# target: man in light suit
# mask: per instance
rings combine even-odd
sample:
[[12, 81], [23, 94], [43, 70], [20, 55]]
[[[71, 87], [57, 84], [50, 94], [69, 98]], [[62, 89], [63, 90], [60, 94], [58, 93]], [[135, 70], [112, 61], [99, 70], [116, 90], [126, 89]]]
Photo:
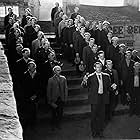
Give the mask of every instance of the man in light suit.
[[43, 37], [44, 39], [44, 33], [41, 31], [39, 31], [37, 35], [38, 37], [38, 38], [32, 41], [31, 55], [32, 58], [35, 59], [35, 55], [37, 51], [37, 50], [41, 45], [41, 41]]
[[63, 114], [63, 106], [65, 101], [66, 103], [68, 93], [67, 82], [66, 78], [64, 76], [60, 75], [61, 69], [61, 67], [59, 66], [55, 66], [53, 69], [54, 73], [55, 73], [53, 77], [49, 78], [48, 82], [47, 91], [48, 105], [49, 103], [52, 109], [52, 127], [55, 128], [59, 128], [60, 122], [62, 118]]
[[95, 71], [94, 73], [87, 75], [85, 75], [82, 82], [82, 86], [84, 87], [88, 87], [89, 95], [89, 101], [91, 105], [91, 126], [92, 136], [95, 137], [103, 137], [104, 122], [105, 118], [105, 105], [109, 103], [109, 91], [111, 87], [115, 88], [111, 83], [109, 75], [100, 71], [102, 71], [102, 64], [100, 62], [96, 62], [94, 65]]

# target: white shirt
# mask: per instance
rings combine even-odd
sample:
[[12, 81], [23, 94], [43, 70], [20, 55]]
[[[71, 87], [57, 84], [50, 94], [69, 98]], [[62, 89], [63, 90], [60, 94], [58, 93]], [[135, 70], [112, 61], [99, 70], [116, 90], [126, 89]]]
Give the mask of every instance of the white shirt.
[[99, 58], [99, 59], [103, 66], [105, 65], [105, 59], [103, 59], [103, 60]]
[[[103, 94], [103, 83], [102, 74], [100, 73], [101, 74], [96, 73], [97, 77], [99, 83], [98, 94]], [[99, 77], [100, 77], [100, 78], [99, 79]]]
[[134, 87], [139, 87], [139, 83], [140, 85], [139, 81], [139, 77], [140, 76], [136, 75], [134, 77]]

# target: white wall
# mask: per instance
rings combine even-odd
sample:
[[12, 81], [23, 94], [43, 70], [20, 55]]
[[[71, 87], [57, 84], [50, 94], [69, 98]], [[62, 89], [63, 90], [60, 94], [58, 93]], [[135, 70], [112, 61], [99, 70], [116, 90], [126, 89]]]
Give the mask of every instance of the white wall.
[[124, 0], [80, 0], [80, 4], [91, 5], [104, 6], [123, 6], [123, 4]]
[[[39, 18], [40, 16], [40, 21], [46, 21], [50, 20], [51, 9], [54, 7], [55, 2], [59, 2], [62, 7], [62, 2], [63, 0], [40, 0], [41, 5], [40, 10], [40, 14]], [[80, 2], [80, 4], [90, 5], [105, 6], [123, 6], [123, 4], [124, 0], [79, 0]], [[64, 0], [66, 1], [67, 1], [69, 0]], [[76, 0], [71, 0], [74, 1]]]
[[62, 5], [62, 0], [40, 0], [41, 5], [40, 8], [40, 13], [39, 20], [42, 21], [49, 21], [51, 18], [50, 19], [51, 15], [51, 9], [54, 7], [55, 3], [55, 2], [59, 2], [61, 7]]

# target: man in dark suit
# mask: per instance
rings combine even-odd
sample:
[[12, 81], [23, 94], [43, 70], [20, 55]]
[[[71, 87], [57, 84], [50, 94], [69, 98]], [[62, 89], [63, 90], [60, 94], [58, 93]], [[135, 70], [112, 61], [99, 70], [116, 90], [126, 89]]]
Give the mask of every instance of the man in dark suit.
[[120, 76], [121, 80], [121, 84], [123, 92], [121, 94], [121, 100], [122, 104], [126, 104], [127, 102], [127, 97], [131, 96], [129, 97], [131, 97], [133, 86], [133, 70], [134, 62], [131, 58], [132, 55], [131, 51], [126, 51], [125, 53], [125, 57], [122, 61], [120, 65], [120, 74], [121, 74]]
[[112, 119], [113, 111], [114, 111], [116, 106], [117, 106], [118, 100], [118, 95], [117, 97], [118, 93], [119, 82], [118, 79], [118, 74], [116, 70], [112, 68], [113, 66], [113, 64], [111, 60], [106, 60], [106, 70], [105, 68], [104, 72], [110, 75], [111, 84], [113, 84], [118, 88], [115, 90], [110, 90], [109, 97], [109, 104], [106, 105], [106, 115], [105, 113], [106, 120], [107, 122]]
[[24, 73], [23, 86], [24, 95], [23, 100], [24, 98], [23, 104], [24, 116], [23, 114], [24, 118], [24, 128], [31, 127], [32, 129], [34, 128], [36, 124], [37, 114], [37, 102], [40, 96], [41, 84], [40, 79], [40, 75], [36, 70], [36, 64], [32, 61], [31, 60], [28, 64], [28, 70]]
[[22, 56], [24, 56], [20, 59], [16, 61], [16, 76], [18, 80], [18, 82], [22, 83], [21, 82], [22, 79], [23, 81], [23, 77], [25, 70], [26, 72], [28, 68], [27, 65], [30, 61], [34, 61], [34, 60], [30, 58], [30, 49], [28, 48], [24, 48], [22, 51]]
[[94, 36], [95, 40], [95, 45], [96, 43], [99, 47], [100, 45], [100, 50], [104, 51], [104, 52], [106, 56], [106, 47], [107, 35], [105, 31], [104, 29], [103, 31], [102, 23], [103, 22], [99, 21], [97, 29], [95, 31], [95, 38]]
[[58, 11], [59, 3], [57, 2], [56, 1], [55, 6], [56, 7], [52, 8], [51, 15], [51, 19], [54, 27], [54, 16], [57, 11]]
[[133, 87], [133, 96], [136, 100], [136, 109], [135, 107], [136, 110], [135, 111], [136, 115], [140, 116], [140, 63], [139, 62], [135, 62], [134, 65], [134, 76], [133, 80], [134, 78]]
[[102, 65], [102, 70], [105, 70], [106, 68], [106, 61], [104, 51], [100, 50], [97, 54], [98, 54], [98, 60]]
[[5, 16], [4, 21], [4, 25], [5, 29], [8, 24], [10, 16], [11, 17], [15, 23], [17, 17], [13, 12], [13, 10], [10, 6], [8, 9], [8, 15]]
[[29, 58], [30, 54], [30, 52], [29, 48], [24, 48], [22, 51], [22, 56], [24, 56], [20, 59], [16, 61], [16, 68], [15, 75], [16, 73], [15, 77], [16, 78], [12, 80], [14, 80], [13, 83], [13, 87], [14, 93], [16, 100], [17, 106], [17, 110], [21, 124], [24, 125], [23, 122], [24, 124], [24, 119], [23, 119], [24, 114], [23, 109], [24, 111], [23, 106], [24, 98], [23, 85], [22, 87], [24, 76], [24, 72], [26, 72], [28, 68], [28, 64], [30, 61], [34, 61], [33, 59]]
[[[111, 83], [109, 75], [100, 71], [102, 71], [102, 64], [100, 62], [96, 62], [94, 65], [95, 71], [94, 73], [87, 75], [85, 75], [82, 82], [82, 86], [84, 87], [88, 87], [89, 95], [89, 101], [91, 105], [91, 126], [92, 136], [95, 137], [103, 137], [103, 132], [105, 116], [105, 105], [109, 103], [109, 91], [111, 87]], [[112, 84], [112, 88], [115, 89], [115, 88]]]
[[75, 53], [79, 53], [80, 58], [82, 61], [83, 48], [87, 46], [88, 45], [86, 41], [85, 40], [84, 34], [85, 32], [85, 27], [81, 26], [80, 31], [80, 33], [77, 37], [77, 41], [76, 39], [75, 44], [74, 48], [75, 46], [74, 50], [75, 48]]
[[90, 74], [94, 72], [93, 64], [94, 66], [94, 64], [97, 60], [97, 52], [98, 48], [96, 44], [94, 44], [95, 40], [94, 38], [90, 38], [89, 45], [85, 47], [84, 46], [83, 53], [83, 60], [84, 64], [86, 67], [86, 73], [90, 73]]

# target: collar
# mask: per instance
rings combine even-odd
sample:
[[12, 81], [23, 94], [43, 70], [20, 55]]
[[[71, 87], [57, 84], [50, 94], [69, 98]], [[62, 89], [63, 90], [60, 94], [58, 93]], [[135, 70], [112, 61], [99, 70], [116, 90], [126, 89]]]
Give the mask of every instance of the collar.
[[29, 71], [29, 73], [31, 76], [33, 78], [37, 72], [36, 69], [33, 73]]
[[95, 71], [96, 75], [98, 75], [102, 76], [102, 72], [98, 73]]
[[103, 60], [99, 58], [99, 60], [103, 63], [105, 63], [105, 57]]

